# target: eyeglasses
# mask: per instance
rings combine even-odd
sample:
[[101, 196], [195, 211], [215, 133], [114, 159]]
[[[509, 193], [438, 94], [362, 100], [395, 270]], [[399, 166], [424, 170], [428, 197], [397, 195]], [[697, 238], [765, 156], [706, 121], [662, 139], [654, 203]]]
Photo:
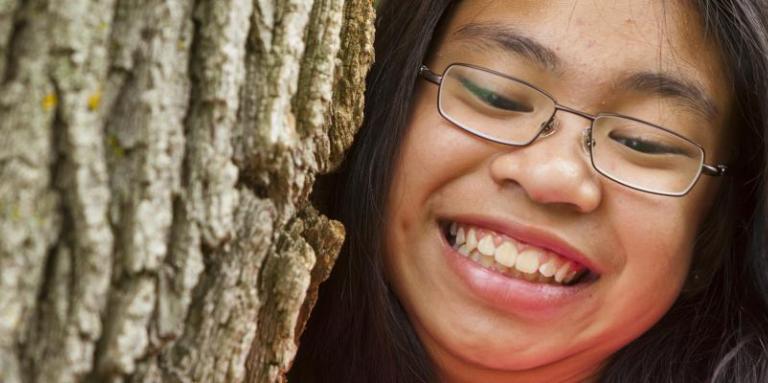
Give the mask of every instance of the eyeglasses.
[[554, 98], [541, 89], [524, 81], [487, 69], [472, 65], [455, 63], [449, 66], [442, 75], [436, 74], [423, 64], [419, 69], [419, 75], [428, 81], [438, 85], [438, 111], [446, 119], [467, 132], [496, 143], [517, 147], [529, 145], [540, 137], [547, 137], [556, 131], [555, 115], [558, 110], [574, 114], [591, 121], [591, 126], [584, 131], [582, 144], [589, 153], [592, 166], [599, 173], [615, 182], [640, 191], [667, 196], [683, 196], [691, 190], [702, 174], [713, 176], [723, 176], [727, 170], [726, 164], [710, 165], [704, 163], [706, 153], [700, 145], [673, 131], [635, 118], [611, 113], [593, 115], [558, 104]]

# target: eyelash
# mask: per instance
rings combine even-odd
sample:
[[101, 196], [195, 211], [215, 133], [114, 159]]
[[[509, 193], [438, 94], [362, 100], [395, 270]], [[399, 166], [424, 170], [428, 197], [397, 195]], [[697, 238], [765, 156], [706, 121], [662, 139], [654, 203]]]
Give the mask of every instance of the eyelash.
[[608, 137], [632, 150], [636, 151], [643, 154], [668, 154], [690, 156], [685, 151], [678, 148], [650, 140], [634, 137], [629, 137], [620, 134], [614, 131], [614, 132], [609, 133]]
[[462, 78], [461, 81], [462, 85], [475, 96], [490, 106], [499, 109], [516, 112], [532, 112], [533, 108], [500, 96], [496, 93], [487, 89], [481, 87], [466, 78]]

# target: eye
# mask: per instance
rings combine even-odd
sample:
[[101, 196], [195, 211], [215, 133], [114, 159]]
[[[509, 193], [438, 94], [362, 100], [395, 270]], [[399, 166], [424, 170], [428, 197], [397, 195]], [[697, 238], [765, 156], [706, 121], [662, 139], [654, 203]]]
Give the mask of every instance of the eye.
[[681, 155], [689, 157], [692, 157], [691, 153], [684, 147], [666, 143], [645, 137], [635, 136], [620, 132], [614, 131], [609, 133], [609, 137], [616, 142], [623, 145], [632, 150], [643, 154], [656, 155]]
[[528, 113], [533, 112], [534, 108], [524, 102], [516, 100], [510, 95], [502, 95], [478, 84], [467, 78], [461, 78], [460, 81], [463, 87], [484, 103], [494, 108], [509, 111], [524, 113]]

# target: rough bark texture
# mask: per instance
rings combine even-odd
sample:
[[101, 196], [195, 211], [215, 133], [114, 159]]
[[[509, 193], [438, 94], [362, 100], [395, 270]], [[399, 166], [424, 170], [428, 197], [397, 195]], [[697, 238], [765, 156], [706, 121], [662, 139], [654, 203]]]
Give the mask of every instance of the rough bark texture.
[[308, 201], [316, 175], [331, 171], [339, 164], [362, 120], [364, 78], [372, 59], [373, 1], [367, 0], [0, 0], [0, 383], [57, 382], [278, 382], [295, 355], [297, 338], [315, 301], [317, 285], [327, 277], [345, 235], [342, 225], [321, 215]]

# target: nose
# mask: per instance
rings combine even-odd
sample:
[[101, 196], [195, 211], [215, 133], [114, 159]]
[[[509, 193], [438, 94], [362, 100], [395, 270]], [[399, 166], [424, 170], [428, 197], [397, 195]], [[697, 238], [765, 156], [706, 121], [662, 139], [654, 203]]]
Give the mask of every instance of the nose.
[[531, 200], [544, 204], [563, 204], [583, 213], [592, 211], [598, 207], [603, 197], [599, 178], [590, 164], [588, 155], [583, 148], [583, 133], [589, 126], [589, 121], [574, 115], [565, 117], [558, 113], [557, 131], [524, 147], [507, 149], [492, 159], [490, 170], [494, 181], [501, 185], [514, 184], [519, 185]]

